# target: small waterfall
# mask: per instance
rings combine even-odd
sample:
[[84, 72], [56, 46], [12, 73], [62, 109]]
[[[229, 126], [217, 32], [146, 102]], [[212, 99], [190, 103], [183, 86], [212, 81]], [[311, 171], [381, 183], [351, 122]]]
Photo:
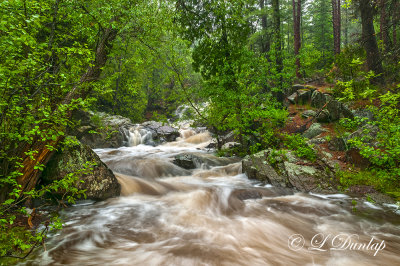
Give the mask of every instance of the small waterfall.
[[152, 132], [144, 128], [140, 125], [137, 125], [132, 127], [125, 131], [125, 136], [128, 140], [127, 141], [127, 146], [132, 147], [136, 146], [141, 144], [152, 145], [154, 144]]
[[[121, 186], [121, 197], [88, 205], [77, 205], [64, 211], [65, 228], [59, 233], [49, 235], [46, 245], [47, 251], [42, 251], [24, 265], [379, 265], [400, 265], [398, 253], [400, 249], [400, 222], [398, 215], [382, 208], [358, 205], [354, 206], [353, 199], [345, 195], [322, 195], [302, 193], [249, 180], [241, 171], [242, 164], [234, 158], [221, 158], [203, 149], [211, 140], [210, 134], [204, 129], [186, 127], [180, 130], [182, 139], [154, 146], [139, 145], [152, 141], [152, 131], [144, 126], [137, 125], [123, 131], [131, 147], [120, 149], [97, 149], [98, 155], [114, 173]], [[190, 159], [196, 166], [192, 169], [185, 169], [174, 163], [177, 155], [182, 155], [180, 160]], [[302, 240], [299, 250], [291, 237], [300, 236]], [[378, 246], [384, 240], [387, 247], [374, 256]], [[334, 243], [348, 246], [343, 249], [332, 250]], [[348, 239], [333, 241], [336, 236], [352, 238], [350, 243]], [[372, 243], [370, 248], [363, 248]], [[322, 249], [309, 250], [313, 247]]]
[[137, 129], [131, 128], [129, 131], [129, 146], [136, 146], [140, 144], [142, 144], [142, 138], [140, 133]]
[[190, 129], [181, 129], [180, 131], [180, 135], [182, 139], [186, 139], [190, 137], [195, 135], [196, 133], [195, 131], [189, 128]]

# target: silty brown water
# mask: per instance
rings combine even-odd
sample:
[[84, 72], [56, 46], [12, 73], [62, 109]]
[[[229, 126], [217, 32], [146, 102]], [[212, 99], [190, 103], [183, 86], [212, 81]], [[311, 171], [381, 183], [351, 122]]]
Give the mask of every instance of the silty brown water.
[[[100, 149], [96, 151], [115, 173], [122, 186], [122, 196], [104, 202], [80, 204], [66, 210], [62, 215], [66, 225], [61, 232], [51, 236], [46, 250], [27, 263], [35, 265], [400, 265], [400, 239], [399, 216], [390, 210], [366, 204], [358, 207], [357, 212], [352, 211], [351, 199], [344, 195], [311, 195], [263, 185], [249, 180], [241, 171], [241, 163], [233, 159], [221, 159], [204, 150], [210, 140], [209, 133], [196, 134], [185, 130], [180, 140], [155, 147], [143, 145], [113, 149]], [[186, 152], [194, 153], [222, 166], [199, 165], [193, 170], [185, 170], [172, 163], [174, 156]]]

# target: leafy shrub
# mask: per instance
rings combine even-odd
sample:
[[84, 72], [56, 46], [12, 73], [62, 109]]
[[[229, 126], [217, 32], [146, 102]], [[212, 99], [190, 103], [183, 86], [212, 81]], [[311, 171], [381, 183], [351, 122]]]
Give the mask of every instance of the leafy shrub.
[[271, 150], [268, 155], [267, 159], [270, 164], [272, 165], [276, 165], [277, 163], [287, 159], [287, 155], [286, 157], [287, 151], [285, 150], [281, 150], [271, 149]]
[[372, 122], [367, 123], [376, 128], [377, 128], [377, 134], [373, 145], [368, 142], [361, 136], [349, 140], [350, 145], [359, 149], [361, 155], [369, 160], [373, 164], [370, 168], [372, 175], [371, 179], [376, 179], [374, 185], [379, 189], [383, 191], [390, 191], [400, 189], [400, 111], [398, 107], [400, 100], [400, 93], [394, 93], [388, 92], [385, 94], [380, 96], [381, 103], [379, 107], [371, 106], [370, 109], [374, 114], [377, 119]]
[[362, 70], [362, 65], [366, 58], [365, 51], [358, 43], [357, 45], [353, 45], [349, 46], [342, 50], [340, 54], [336, 56], [335, 67], [331, 71], [330, 76], [333, 78], [338, 78], [343, 81], [348, 81], [357, 78]]
[[367, 122], [368, 118], [360, 117], [355, 117], [354, 119], [346, 118], [341, 118], [339, 121], [339, 125], [345, 129], [346, 130], [352, 131], [355, 130], [363, 124]]
[[312, 162], [316, 160], [316, 154], [312, 147], [307, 143], [306, 139], [299, 134], [290, 135], [285, 133], [284, 138], [284, 143], [289, 149], [293, 150], [298, 157], [306, 159], [312, 161]]

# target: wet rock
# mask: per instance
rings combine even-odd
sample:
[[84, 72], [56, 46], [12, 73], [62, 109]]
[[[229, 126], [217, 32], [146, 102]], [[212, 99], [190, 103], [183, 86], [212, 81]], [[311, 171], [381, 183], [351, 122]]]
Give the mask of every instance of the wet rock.
[[308, 143], [311, 144], [318, 145], [326, 143], [326, 139], [322, 137], [320, 138], [314, 138], [309, 140]]
[[345, 140], [342, 138], [336, 137], [331, 140], [330, 140], [328, 144], [328, 148], [333, 151], [344, 151], [348, 148], [347, 147]]
[[228, 150], [231, 149], [236, 148], [240, 148], [241, 146], [241, 144], [237, 142], [228, 142], [224, 144], [223, 143], [222, 149]]
[[285, 195], [290, 195], [294, 193], [289, 189], [280, 187], [272, 187], [267, 189], [263, 188], [252, 188], [240, 189], [236, 189], [230, 194], [230, 198], [232, 197], [237, 198], [242, 201], [244, 200], [253, 199], [260, 199], [263, 197], [275, 197]]
[[332, 96], [327, 96], [327, 99], [328, 103], [326, 107], [326, 109], [329, 111], [330, 117], [331, 122], [336, 121], [341, 117], [342, 109], [342, 104], [336, 100], [331, 97]]
[[175, 160], [174, 158], [173, 163], [185, 169], [194, 169], [196, 168], [196, 164], [200, 164], [201, 166], [201, 160], [197, 157], [192, 154], [182, 154], [175, 156]]
[[330, 115], [329, 111], [325, 109], [320, 111], [316, 119], [317, 121], [318, 122], [323, 123], [327, 123], [331, 122]]
[[285, 89], [284, 92], [285, 96], [291, 95], [297, 92], [297, 90], [306, 88], [303, 85], [299, 84], [295, 84], [290, 87]]
[[343, 104], [342, 102], [341, 113], [341, 114], [343, 117], [352, 119], [354, 118], [354, 114], [348, 104]]
[[140, 125], [143, 127], [153, 132], [153, 138], [155, 141], [166, 142], [171, 142], [176, 140], [176, 138], [180, 136], [179, 130], [168, 125], [164, 125], [163, 123], [154, 121], [148, 121]]
[[355, 117], [364, 118], [365, 118], [366, 122], [369, 121], [373, 121], [375, 120], [375, 116], [374, 115], [370, 110], [366, 109], [359, 109], [357, 110], [353, 110], [352, 112]]
[[[344, 139], [347, 143], [354, 139], [360, 139], [364, 143], [369, 146], [373, 148], [378, 146], [378, 143], [376, 142], [376, 138], [379, 131], [378, 127], [370, 124], [366, 124], [354, 132]], [[360, 154], [360, 149], [353, 147], [346, 152], [346, 160], [351, 163], [363, 169], [369, 167], [371, 163], [368, 159], [364, 157]]]
[[[75, 187], [79, 190], [86, 190], [87, 199], [96, 200], [104, 200], [111, 197], [119, 196], [121, 188], [112, 171], [103, 163], [95, 152], [87, 145], [79, 143], [71, 147], [64, 147], [64, 149], [56, 153], [47, 164], [45, 169], [41, 176], [42, 184], [45, 185], [52, 183], [53, 181], [61, 179], [69, 174], [74, 173], [79, 176], [80, 180], [84, 181], [83, 183], [78, 181], [75, 183]], [[94, 164], [92, 171], [81, 171], [84, 169], [87, 162]], [[64, 193], [64, 191], [59, 191], [55, 194], [61, 197]]]
[[294, 187], [301, 191], [305, 191], [307, 192], [314, 191], [318, 191], [329, 188], [329, 182], [326, 182], [330, 179], [325, 172], [318, 169], [316, 167], [304, 165], [300, 165], [288, 162], [284, 162], [284, 168], [286, 171], [289, 183]]
[[99, 112], [100, 113], [87, 112], [80, 110], [78, 110], [73, 113], [72, 120], [74, 121], [75, 125], [69, 128], [67, 132], [69, 135], [76, 136], [80, 142], [87, 145], [92, 148], [117, 148], [123, 146], [125, 141], [127, 141], [124, 132], [125, 130], [133, 125], [130, 119], [120, 116], [114, 116]]
[[177, 176], [183, 176], [191, 174], [189, 171], [178, 166], [168, 161], [160, 160], [153, 158], [140, 158], [132, 156], [124, 156], [123, 158], [108, 160], [106, 162], [107, 166], [115, 172], [131, 176], [139, 177], [144, 178], [161, 178]]
[[193, 169], [203, 167], [210, 168], [210, 167], [227, 165], [231, 163], [236, 162], [239, 160], [235, 158], [230, 158], [218, 157], [211, 154], [203, 153], [181, 153], [183, 154], [176, 155], [174, 158], [173, 163], [176, 165], [181, 167], [185, 169]]
[[193, 129], [197, 135], [198, 134], [203, 133], [208, 131], [207, 128], [208, 127], [203, 126], [205, 127], [196, 127]]
[[[271, 184], [278, 187], [294, 188], [295, 190], [307, 192], [324, 192], [331, 193], [337, 191], [337, 185], [334, 181], [334, 173], [322, 162], [313, 164], [296, 157], [290, 151], [286, 151], [286, 157], [279, 160], [274, 160], [273, 164], [270, 163], [268, 157], [271, 151], [270, 150], [266, 150], [244, 158], [242, 162], [242, 171], [247, 175], [249, 179], [254, 179]], [[280, 154], [279, 157], [283, 157]]]
[[309, 139], [311, 139], [317, 136], [326, 131], [326, 130], [322, 128], [321, 124], [317, 123], [313, 123], [303, 134], [303, 136]]
[[370, 124], [366, 124], [351, 134], [345, 139], [348, 142], [350, 140], [357, 138], [361, 139], [362, 142], [370, 144], [374, 146], [375, 144], [376, 138], [379, 131], [379, 128], [376, 126]]
[[307, 118], [311, 117], [315, 117], [316, 113], [314, 110], [307, 110], [302, 113], [302, 117]]
[[302, 89], [297, 91], [297, 103], [302, 104], [304, 104], [310, 101], [312, 93], [311, 90], [306, 89]]
[[206, 150], [215, 149], [217, 148], [217, 142], [214, 138], [210, 143], [211, 144], [208, 144], [205, 148]]
[[240, 200], [255, 199], [259, 199], [263, 197], [263, 195], [261, 189], [257, 190], [258, 189], [237, 189], [231, 193], [230, 197], [234, 197], [239, 199]]
[[312, 85], [306, 85], [305, 84], [304, 89], [310, 90], [311, 91], [311, 95], [316, 89], [317, 91], [317, 87], [316, 87]]
[[297, 100], [297, 92], [294, 93], [287, 97], [287, 98], [291, 104], [296, 104]]
[[311, 106], [317, 108], [322, 108], [325, 104], [327, 100], [325, 94], [317, 90], [316, 90], [312, 93], [311, 98]]
[[284, 187], [288, 186], [286, 177], [278, 174], [276, 170], [271, 166], [267, 159], [270, 151], [268, 150], [266, 151], [262, 151], [258, 153], [245, 157], [242, 162], [242, 171], [247, 175], [249, 179], [255, 179], [263, 182], [267, 182], [269, 184], [280, 187]]
[[302, 90], [300, 89], [305, 89], [306, 87], [304, 85], [300, 84], [294, 84], [293, 86], [292, 84], [292, 89], [295, 91]]
[[237, 142], [238, 138], [237, 134], [234, 133], [234, 131], [232, 131], [222, 137], [222, 143], [235, 142]]

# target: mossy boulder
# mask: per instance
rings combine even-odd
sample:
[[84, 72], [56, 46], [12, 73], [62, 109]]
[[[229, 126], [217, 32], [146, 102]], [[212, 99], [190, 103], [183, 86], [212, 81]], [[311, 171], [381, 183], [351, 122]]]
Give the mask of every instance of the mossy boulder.
[[337, 193], [337, 184], [335, 180], [335, 176], [331, 169], [322, 161], [318, 161], [313, 163], [299, 158], [290, 151], [286, 150], [279, 152], [274, 152], [270, 149], [245, 157], [242, 162], [242, 171], [247, 175], [249, 179], [255, 179], [272, 185], [276, 187], [282, 187], [291, 188], [297, 191], [307, 192], [328, 193]]
[[73, 113], [73, 120], [75, 125], [69, 128], [68, 133], [70, 135], [76, 136], [78, 140], [92, 148], [117, 148], [128, 144], [128, 129], [133, 126], [133, 125], [130, 119], [117, 115], [111, 115], [101, 112], [93, 113], [95, 112], [87, 112], [80, 110], [78, 110]]
[[[77, 142], [76, 144], [68, 147], [63, 147], [59, 152], [58, 150], [47, 164], [41, 177], [41, 184], [46, 185], [51, 183], [56, 180], [60, 180], [71, 173], [75, 173], [84, 182], [77, 181], [74, 186], [79, 190], [86, 190], [85, 193], [88, 199], [97, 200], [103, 200], [120, 195], [121, 187], [113, 173], [100, 159], [96, 153], [87, 145]], [[93, 170], [89, 171], [82, 171], [88, 164], [91, 165]], [[57, 194], [60, 196], [65, 192], [60, 190]]]

